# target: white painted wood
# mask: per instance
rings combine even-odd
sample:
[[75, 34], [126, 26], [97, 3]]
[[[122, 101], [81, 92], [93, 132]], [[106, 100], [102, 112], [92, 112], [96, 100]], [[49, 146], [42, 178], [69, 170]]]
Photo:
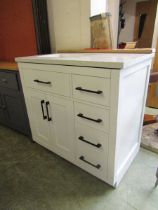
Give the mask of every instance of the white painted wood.
[[[53, 93], [66, 96], [70, 96], [70, 76], [67, 74], [54, 72], [40, 71], [41, 70], [28, 69], [28, 70], [24, 72], [24, 81], [26, 86], [29, 87], [43, 91], [53, 92]], [[46, 84], [38, 82], [35, 82], [35, 80], [39, 80], [43, 82], [49, 82], [52, 84]], [[31, 74], [31, 79], [30, 77]]]
[[[93, 157], [95, 153], [96, 159], [96, 160], [101, 161], [103, 160], [103, 158], [105, 162], [103, 164], [104, 166], [105, 164], [106, 161], [106, 166], [107, 166], [108, 150], [108, 145], [109, 137], [107, 133], [102, 132], [99, 130], [87, 126], [81, 125], [83, 124], [76, 123], [76, 141], [77, 147], [76, 147], [79, 154], [82, 155], [82, 151], [83, 152], [92, 157]], [[82, 141], [79, 137], [83, 137], [87, 142]], [[96, 147], [97, 143], [98, 144], [102, 145], [100, 147]], [[93, 143], [95, 145], [92, 145]], [[107, 160], [105, 161], [105, 158]], [[91, 142], [92, 144], [90, 144]], [[88, 142], [90, 143], [87, 143]]]
[[[107, 176], [107, 168], [106, 161], [105, 159], [97, 160], [95, 156], [91, 156], [86, 152], [88, 151], [77, 151], [77, 158], [78, 156], [76, 163], [78, 166], [86, 171], [104, 181], [105, 181]], [[81, 156], [84, 156], [85, 160], [95, 165], [99, 165], [98, 164], [102, 167], [98, 169], [93, 166], [90, 165], [81, 160], [80, 159]]]
[[[53, 72], [63, 73], [68, 74], [88, 75], [97, 77], [110, 78], [111, 70], [109, 69], [104, 69], [100, 68], [98, 72], [98, 68], [85, 67], [75, 66], [68, 66], [56, 65], [42, 64], [42, 66], [41, 68], [41, 64], [25, 63], [18, 63], [18, 67], [23, 71], [23, 74], [28, 74], [24, 72], [28, 71], [30, 69], [44, 71], [46, 74], [46, 71]], [[24, 77], [25, 79], [25, 76]]]
[[[32, 130], [33, 140], [38, 142], [39, 141], [44, 142], [44, 143], [49, 145], [51, 144], [50, 139], [50, 131], [48, 121], [43, 119], [43, 116], [41, 106], [41, 101], [44, 100], [45, 100], [46, 103], [46, 98], [44, 93], [36, 90], [30, 90], [28, 96], [27, 94], [28, 107], [27, 105], [29, 117]], [[45, 105], [43, 105], [44, 109], [44, 115], [46, 115], [46, 112]]]
[[[117, 187], [139, 150], [145, 103], [149, 78], [152, 55], [118, 55], [109, 54], [112, 56], [100, 54], [92, 56], [88, 54], [87, 57], [80, 57], [80, 55], [67, 55], [67, 58], [58, 57], [58, 65], [54, 65], [53, 57], [46, 56], [46, 61], [36, 57], [26, 59], [28, 63], [22, 63], [26, 60], [21, 58], [19, 64], [20, 72], [28, 114], [34, 140], [45, 147], [73, 163], [102, 180], [115, 187]], [[49, 114], [53, 121], [43, 120], [40, 104], [41, 100], [49, 101]], [[35, 86], [31, 79], [37, 76], [42, 80], [49, 79], [56, 87]], [[105, 93], [100, 97], [92, 93], [81, 93], [75, 90], [76, 86], [81, 86], [82, 88], [94, 90], [101, 90]], [[79, 135], [92, 144], [79, 140]], [[101, 68], [99, 66], [109, 67], [109, 65], [113, 68], [117, 66], [117, 69]], [[98, 143], [102, 144], [100, 149], [93, 145]], [[65, 66], [63, 60], [67, 60], [70, 66]], [[78, 116], [79, 113], [90, 119], [85, 119]], [[98, 123], [92, 120], [100, 119], [103, 121]], [[84, 155], [84, 160], [88, 161], [87, 163], [79, 158]], [[95, 168], [99, 164], [101, 168]], [[79, 65], [73, 67], [74, 63]], [[39, 61], [44, 63], [39, 65]], [[94, 67], [94, 59], [95, 61], [95, 69]]]
[[[109, 106], [110, 96], [110, 79], [101, 78], [88, 76], [72, 75], [73, 89], [73, 96], [74, 98], [83, 100], [98, 104]], [[102, 93], [100, 94], [83, 91], [78, 90], [75, 88], [80, 87], [82, 87], [81, 88], [93, 91], [102, 91]]]
[[[21, 62], [50, 64], [66, 65], [75, 66], [81, 66], [107, 68], [111, 68], [120, 70], [121, 69], [126, 68], [130, 68], [129, 67], [151, 59], [154, 55], [153, 53], [149, 54], [139, 54], [111, 53], [66, 53], [68, 54], [62, 53], [64, 54], [53, 54], [38, 56], [33, 56], [21, 58], [16, 58], [16, 61]], [[155, 51], [153, 48], [153, 52]]]
[[[126, 77], [126, 73], [122, 70], [120, 77], [120, 90], [118, 107], [119, 109], [117, 127], [118, 131], [117, 132], [118, 138], [117, 136], [116, 149], [117, 147], [116, 157], [117, 161], [116, 162], [116, 178], [118, 181], [118, 177], [124, 174], [123, 171], [125, 167], [129, 163], [131, 158], [132, 159], [134, 158], [133, 153], [136, 153], [133, 151], [138, 151], [139, 146], [140, 136], [139, 135], [142, 129], [142, 110], [144, 106], [145, 100], [144, 101], [144, 96], [146, 88], [146, 80], [148, 77], [148, 66], [144, 67], [146, 68], [141, 69], [133, 74], [127, 75]], [[124, 105], [126, 101], [126, 106], [124, 106]], [[125, 145], [124, 147], [120, 145]]]
[[54, 143], [54, 151], [59, 155], [70, 161], [73, 161], [74, 157], [74, 128], [73, 109], [73, 102], [66, 98], [64, 98], [53, 96], [48, 96], [47, 98], [50, 103], [49, 110], [50, 115], [52, 119], [49, 123], [50, 125], [51, 139], [53, 139]]
[[[89, 106], [88, 104], [82, 103], [76, 103], [76, 102], [74, 103], [75, 113], [74, 111], [75, 115], [76, 122], [80, 123], [86, 126], [86, 125], [93, 128], [96, 128], [103, 131], [109, 132], [109, 110], [104, 108], [99, 108], [93, 105]], [[100, 119], [103, 121], [99, 123], [98, 123], [91, 120], [85, 119], [78, 116], [79, 113], [83, 114], [84, 117], [87, 117], [95, 120]]]

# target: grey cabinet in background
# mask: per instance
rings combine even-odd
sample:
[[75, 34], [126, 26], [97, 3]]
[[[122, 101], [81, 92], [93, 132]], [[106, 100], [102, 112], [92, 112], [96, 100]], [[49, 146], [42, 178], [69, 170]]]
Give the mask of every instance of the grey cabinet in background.
[[1, 68], [0, 73], [0, 123], [18, 131], [26, 135], [31, 136], [31, 134], [28, 117], [27, 114], [25, 104], [23, 93], [20, 79], [18, 71], [8, 70], [2, 70]]

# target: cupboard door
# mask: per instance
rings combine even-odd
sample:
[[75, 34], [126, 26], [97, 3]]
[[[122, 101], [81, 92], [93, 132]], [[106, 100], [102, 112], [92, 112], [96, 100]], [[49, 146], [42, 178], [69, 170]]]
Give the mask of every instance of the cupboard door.
[[26, 113], [24, 109], [24, 102], [21, 97], [19, 93], [12, 91], [5, 89], [4, 88], [2, 96], [4, 110], [7, 124], [10, 127], [25, 134], [28, 134], [28, 123], [26, 117]]
[[74, 130], [73, 111], [73, 102], [68, 99], [52, 96], [53, 97], [48, 97], [48, 103], [49, 101], [48, 107], [48, 111], [51, 119], [50, 123], [51, 137], [54, 142], [54, 151], [61, 156], [68, 160], [72, 162], [74, 157], [74, 141], [73, 143], [74, 137]]
[[41, 144], [49, 149], [50, 144], [51, 146], [50, 137], [50, 133], [49, 124], [47, 119], [46, 106], [46, 101], [45, 94], [40, 92], [31, 90], [28, 95], [28, 113], [30, 121], [33, 138], [33, 140]]
[[6, 117], [6, 111], [3, 99], [1, 92], [0, 93], [0, 123], [4, 124], [5, 126], [7, 124]]

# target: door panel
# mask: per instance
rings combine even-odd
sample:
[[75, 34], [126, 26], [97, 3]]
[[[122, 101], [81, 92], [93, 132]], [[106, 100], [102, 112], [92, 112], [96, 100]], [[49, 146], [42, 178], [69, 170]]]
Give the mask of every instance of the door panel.
[[4, 106], [4, 102], [2, 98], [2, 94], [0, 92], [0, 123], [5, 124], [7, 124], [6, 117], [6, 111]]
[[[46, 111], [45, 103], [46, 99], [45, 98], [45, 94], [40, 92], [31, 90], [29, 93], [28, 100], [29, 111], [28, 112], [30, 120], [31, 128], [32, 128], [33, 140], [38, 142], [42, 144], [44, 144], [44, 146], [48, 146], [51, 145], [50, 138], [50, 133], [49, 126], [47, 118], [45, 119], [43, 119], [43, 115], [44, 116], [47, 116]], [[42, 110], [42, 105], [43, 107], [43, 113]], [[43, 114], [44, 111], [44, 115]]]
[[73, 133], [74, 131], [73, 112], [73, 102], [68, 99], [57, 97], [49, 97], [48, 100], [50, 103], [49, 110], [50, 116], [52, 119], [52, 121], [50, 121], [51, 132], [52, 140], [54, 141], [55, 145], [55, 152], [63, 157], [68, 160], [72, 161], [73, 157], [74, 145], [73, 139], [74, 139]]
[[28, 132], [28, 125], [26, 117], [26, 113], [24, 111], [24, 102], [19, 94], [19, 93], [14, 92], [12, 91], [4, 90], [3, 93], [2, 97], [3, 99], [5, 110], [4, 108], [7, 124], [8, 126], [19, 131], [25, 133], [23, 134], [27, 134]]
[[[152, 42], [154, 30], [156, 14], [157, 10], [157, 1], [153, 0], [148, 1], [138, 2], [136, 5], [135, 25], [134, 28], [134, 40], [138, 41], [136, 47], [139, 48], [148, 48], [152, 47]], [[139, 37], [139, 29], [140, 25], [139, 25], [141, 22], [141, 18], [144, 14], [146, 16], [144, 26], [142, 32], [141, 37]]]

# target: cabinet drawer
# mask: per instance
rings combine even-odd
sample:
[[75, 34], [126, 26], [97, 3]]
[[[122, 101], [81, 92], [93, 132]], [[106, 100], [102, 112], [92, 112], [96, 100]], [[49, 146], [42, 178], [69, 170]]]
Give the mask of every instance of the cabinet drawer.
[[4, 72], [0, 72], [0, 85], [1, 87], [13, 89], [18, 90], [18, 83], [17, 78], [15, 73]]
[[109, 111], [108, 109], [100, 108], [97, 107], [92, 105], [82, 104], [84, 103], [79, 103], [75, 102], [75, 113], [76, 123], [78, 123], [89, 126], [89, 127], [94, 128], [107, 132], [109, 131]]
[[105, 181], [105, 180], [107, 176], [107, 161], [104, 157], [102, 160], [97, 160], [94, 154], [92, 155], [94, 156], [87, 155], [87, 153], [83, 151], [78, 151], [77, 154], [77, 161], [76, 161], [78, 166], [85, 170], [86, 171], [101, 179]]
[[108, 145], [108, 134], [105, 133], [99, 130], [93, 128], [87, 127], [89, 126], [84, 126], [80, 124], [77, 124], [76, 127], [76, 140], [77, 150], [82, 151], [83, 151], [88, 155], [94, 156], [98, 159], [100, 160], [105, 159], [106, 155], [107, 157]]
[[26, 86], [29, 87], [44, 91], [52, 92], [57, 94], [66, 96], [70, 96], [70, 76], [69, 74], [53, 72], [36, 70], [26, 70], [24, 71], [23, 72], [23, 79], [25, 83]]
[[73, 94], [74, 98], [83, 100], [98, 104], [109, 106], [110, 90], [110, 79], [101, 78], [97, 77], [87, 76], [74, 75], [72, 76], [73, 86]]

